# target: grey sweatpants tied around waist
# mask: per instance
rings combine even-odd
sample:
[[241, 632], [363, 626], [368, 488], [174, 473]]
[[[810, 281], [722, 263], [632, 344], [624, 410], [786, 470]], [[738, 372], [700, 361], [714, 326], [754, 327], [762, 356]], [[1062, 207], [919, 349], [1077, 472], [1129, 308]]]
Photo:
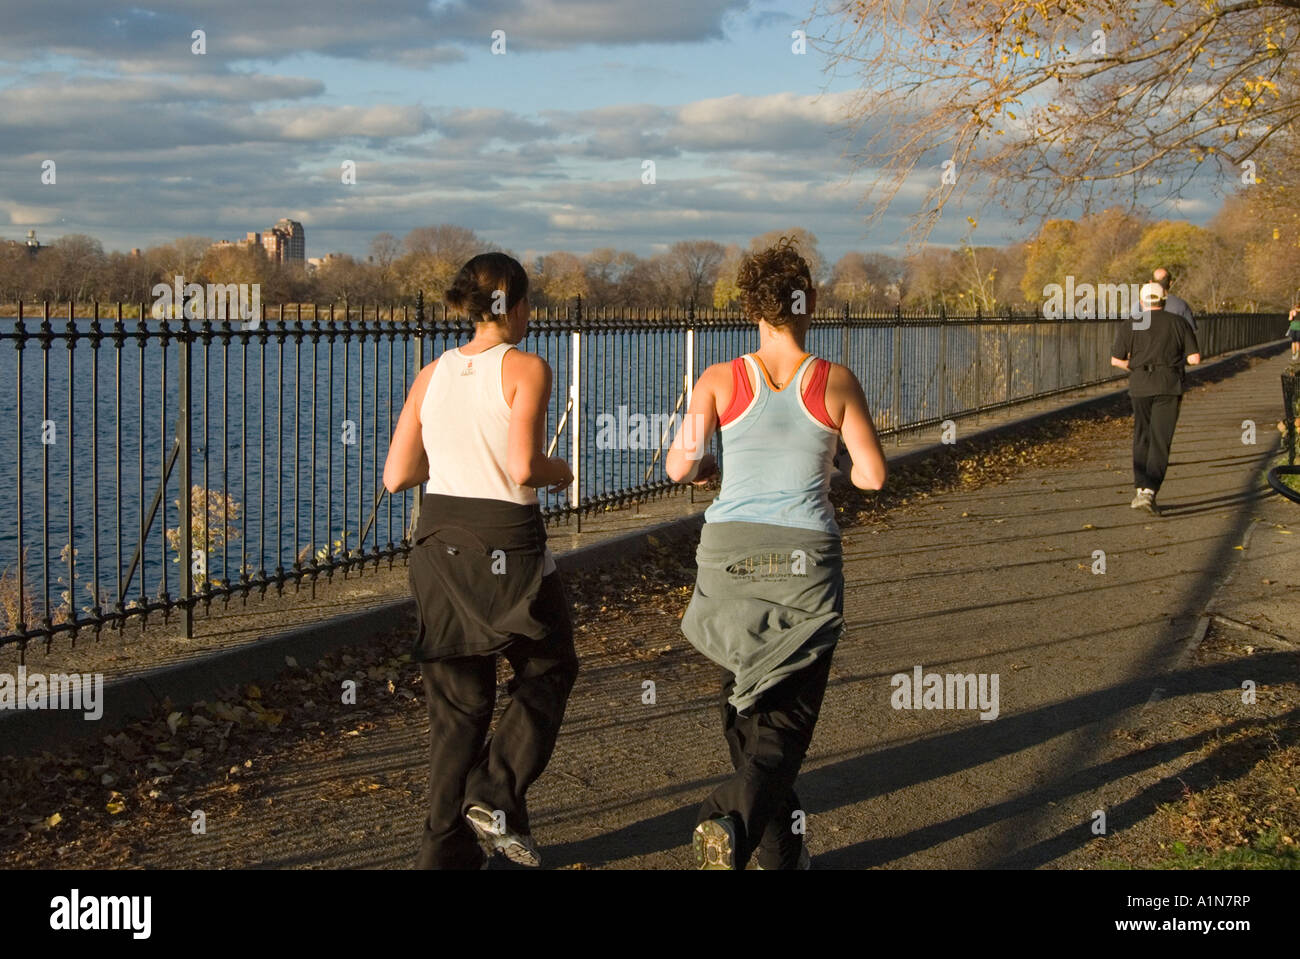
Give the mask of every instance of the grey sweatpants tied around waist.
[[697, 583], [682, 623], [682, 632], [697, 650], [735, 675], [734, 691], [728, 701], [742, 714], [769, 688], [833, 651], [844, 629], [842, 552], [838, 534], [748, 522], [705, 523], [697, 553]]

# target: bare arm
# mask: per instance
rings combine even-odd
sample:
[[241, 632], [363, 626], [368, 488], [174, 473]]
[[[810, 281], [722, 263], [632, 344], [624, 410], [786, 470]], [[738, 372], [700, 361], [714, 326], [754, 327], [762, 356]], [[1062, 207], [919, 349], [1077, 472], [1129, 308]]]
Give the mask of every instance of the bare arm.
[[437, 360], [423, 368], [416, 377], [405, 402], [392, 436], [383, 472], [384, 487], [392, 494], [408, 489], [428, 479], [429, 465], [423, 442], [419, 411]]
[[694, 387], [690, 405], [683, 422], [669, 449], [665, 462], [665, 472], [673, 482], [683, 483], [704, 479], [716, 471], [716, 462], [712, 455], [705, 452], [718, 423], [717, 406], [718, 390], [721, 384], [730, 382], [730, 368], [725, 364], [715, 364], [704, 371]]
[[841, 436], [852, 461], [850, 480], [857, 488], [878, 490], [882, 488], [887, 477], [887, 463], [860, 383], [851, 370], [841, 364], [832, 364], [827, 386], [827, 411], [833, 420], [839, 420]]
[[1123, 359], [1112, 356], [1110, 361], [1112, 366], [1117, 367], [1126, 371], [1129, 371], [1129, 361], [1125, 358]]
[[535, 488], [548, 487], [555, 493], [572, 484], [573, 476], [567, 463], [561, 457], [548, 457], [545, 452], [546, 409], [551, 395], [552, 373], [548, 364], [539, 356], [512, 349], [503, 359], [502, 378], [511, 410], [507, 454], [507, 466], [512, 479], [518, 484]]

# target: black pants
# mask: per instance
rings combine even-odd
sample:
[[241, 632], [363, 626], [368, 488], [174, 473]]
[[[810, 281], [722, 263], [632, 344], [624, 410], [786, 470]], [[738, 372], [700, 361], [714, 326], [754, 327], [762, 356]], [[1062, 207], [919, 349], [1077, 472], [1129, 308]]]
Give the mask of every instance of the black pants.
[[1135, 487], [1159, 491], [1167, 471], [1172, 441], [1179, 415], [1182, 395], [1157, 395], [1131, 398], [1134, 411], [1133, 466]]
[[457, 657], [420, 664], [430, 721], [430, 779], [429, 806], [417, 866], [423, 869], [478, 868], [483, 860], [474, 834], [463, 817], [471, 802], [504, 812], [506, 825], [514, 832], [529, 833], [525, 791], [542, 773], [552, 754], [568, 698], [578, 671], [568, 604], [558, 573], [543, 578], [538, 617], [554, 625], [544, 641], [519, 638], [502, 652], [515, 672], [508, 689], [511, 698], [490, 741], [486, 739], [496, 700], [496, 655]]
[[794, 869], [804, 837], [793, 832], [793, 813], [802, 808], [793, 786], [812, 737], [828, 681], [831, 657], [829, 652], [765, 692], [744, 716], [728, 703], [735, 681], [730, 671], [722, 688], [721, 707], [725, 734], [736, 774], [716, 789], [703, 803], [697, 822], [728, 814], [737, 824], [736, 868], [743, 869], [757, 848], [759, 864], [765, 869]]

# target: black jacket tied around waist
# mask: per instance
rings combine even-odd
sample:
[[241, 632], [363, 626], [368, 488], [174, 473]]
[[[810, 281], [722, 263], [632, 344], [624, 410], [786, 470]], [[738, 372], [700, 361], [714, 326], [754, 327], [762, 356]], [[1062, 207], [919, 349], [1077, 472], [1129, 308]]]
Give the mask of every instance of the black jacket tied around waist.
[[496, 500], [424, 493], [409, 560], [409, 576], [420, 619], [413, 655], [417, 662], [497, 652], [519, 637], [541, 640], [552, 626], [537, 614], [542, 613], [538, 599], [544, 571], [546, 534], [539, 506]]

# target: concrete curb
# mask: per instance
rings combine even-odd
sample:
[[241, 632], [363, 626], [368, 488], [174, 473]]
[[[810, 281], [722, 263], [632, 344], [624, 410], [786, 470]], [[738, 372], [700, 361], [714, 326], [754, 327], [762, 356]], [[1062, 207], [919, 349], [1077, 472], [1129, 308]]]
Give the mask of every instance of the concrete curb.
[[[179, 706], [212, 697], [217, 690], [271, 679], [287, 668], [286, 657], [292, 657], [299, 666], [309, 666], [331, 651], [364, 641], [365, 637], [393, 631], [413, 622], [416, 613], [414, 600], [408, 596], [309, 625], [260, 637], [257, 641], [190, 661], [106, 683], [103, 690], [101, 718], [87, 722], [82, 712], [66, 710], [15, 711], [0, 715], [0, 755], [29, 754], [95, 738], [145, 716], [166, 699]], [[704, 522], [702, 512], [682, 519], [670, 520], [557, 555], [557, 567], [568, 576], [638, 556], [646, 551], [652, 541], [693, 540]]]
[[[256, 642], [191, 661], [107, 683], [104, 688], [102, 719], [90, 723], [79, 712], [58, 710], [22, 711], [0, 716], [0, 751], [8, 755], [28, 754], [94, 738], [144, 716], [166, 699], [179, 706], [210, 697], [220, 689], [273, 678], [286, 667], [286, 657], [292, 657], [301, 667], [312, 664], [328, 652], [360, 642], [367, 636], [395, 630], [415, 617], [414, 601], [406, 597], [302, 627], [260, 637]], [[703, 524], [702, 511], [577, 548], [557, 556], [557, 567], [568, 576], [645, 554], [652, 540], [693, 540]], [[967, 444], [1066, 415], [1122, 401], [1128, 393], [1122, 390], [1109, 392], [977, 430], [951, 446], [935, 443], [887, 458], [891, 468], [914, 465], [941, 451], [957, 451]], [[1281, 340], [1224, 356], [1188, 372], [1193, 381], [1234, 360], [1283, 350], [1287, 341]]]

